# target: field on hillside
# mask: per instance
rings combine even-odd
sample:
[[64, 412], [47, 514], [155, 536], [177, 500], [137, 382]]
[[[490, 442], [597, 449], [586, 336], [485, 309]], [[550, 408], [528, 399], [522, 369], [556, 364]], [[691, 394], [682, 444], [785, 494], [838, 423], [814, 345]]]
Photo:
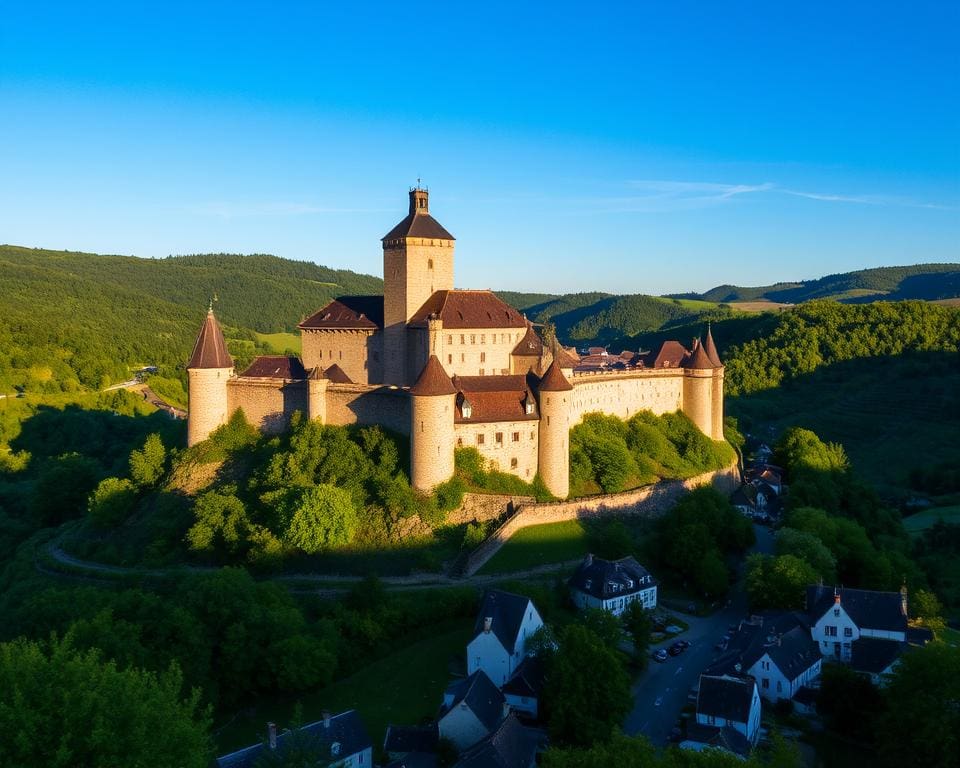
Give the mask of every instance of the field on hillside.
[[812, 429], [823, 439], [842, 443], [855, 468], [882, 493], [901, 497], [907, 488], [910, 470], [960, 455], [960, 372], [955, 359], [935, 353], [921, 355], [855, 360], [824, 367], [812, 374], [794, 379], [780, 387], [726, 400], [728, 413], [741, 419], [741, 427], [768, 441], [787, 428], [796, 425]]
[[912, 534], [917, 534], [931, 527], [940, 520], [948, 524], [960, 524], [960, 505], [944, 507], [935, 507], [916, 513], [904, 518], [903, 523], [906, 530]]
[[282, 332], [274, 333], [263, 333], [255, 332], [256, 338], [270, 349], [273, 354], [283, 354], [289, 350], [299, 355], [301, 351], [301, 338], [299, 333]]

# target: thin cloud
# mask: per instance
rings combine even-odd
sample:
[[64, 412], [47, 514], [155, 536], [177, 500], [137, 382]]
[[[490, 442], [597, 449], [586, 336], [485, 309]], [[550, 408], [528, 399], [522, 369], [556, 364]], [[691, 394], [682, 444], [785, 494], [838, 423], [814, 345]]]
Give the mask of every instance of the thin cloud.
[[889, 206], [949, 210], [956, 210], [956, 206], [952, 206], [913, 200], [908, 198], [880, 195], [846, 195], [783, 189], [783, 193], [797, 197], [826, 202], [835, 202], [876, 206]]
[[257, 217], [287, 217], [307, 215], [357, 213], [375, 212], [380, 209], [340, 208], [293, 202], [265, 202], [255, 203], [217, 202], [210, 202], [192, 206], [189, 210], [194, 214], [226, 219]]
[[739, 196], [765, 192], [776, 188], [772, 183], [754, 184], [732, 184], [696, 181], [652, 180], [631, 180], [626, 183], [636, 194], [621, 197], [609, 198], [600, 201], [605, 210], [616, 212], [658, 212], [695, 209], [723, 204]]

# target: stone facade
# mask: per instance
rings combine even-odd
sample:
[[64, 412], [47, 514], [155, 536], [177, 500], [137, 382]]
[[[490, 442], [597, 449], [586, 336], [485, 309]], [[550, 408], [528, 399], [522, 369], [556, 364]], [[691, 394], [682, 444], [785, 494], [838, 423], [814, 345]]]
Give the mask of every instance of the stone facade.
[[[475, 446], [489, 465], [529, 482], [539, 474], [550, 493], [564, 499], [569, 493], [569, 430], [592, 412], [627, 418], [643, 410], [659, 414], [682, 410], [711, 439], [723, 440], [723, 369], [711, 336], [691, 350], [667, 341], [658, 353], [615, 370], [580, 369], [568, 354], [546, 347], [526, 318], [488, 291], [454, 290], [454, 239], [429, 213], [426, 190], [410, 190], [410, 214], [383, 238], [384, 296], [340, 297], [300, 324], [303, 356], [253, 367], [237, 377], [212, 311], [208, 313], [188, 368], [189, 390], [188, 443], [200, 442], [239, 408], [250, 422], [268, 433], [284, 429], [295, 410], [331, 425], [376, 424], [411, 437], [411, 481], [418, 490], [429, 490], [453, 475], [456, 446]], [[443, 397], [410, 397], [431, 359], [435, 359]], [[468, 394], [476, 403], [470, 416], [459, 405]]]

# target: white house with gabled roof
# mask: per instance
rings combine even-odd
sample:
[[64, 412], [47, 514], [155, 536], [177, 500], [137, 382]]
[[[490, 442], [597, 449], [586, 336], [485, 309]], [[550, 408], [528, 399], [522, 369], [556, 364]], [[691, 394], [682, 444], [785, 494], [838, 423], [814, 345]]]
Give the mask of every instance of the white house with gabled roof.
[[532, 601], [527, 597], [499, 590], [488, 590], [485, 594], [476, 622], [474, 638], [467, 644], [467, 675], [482, 670], [498, 688], [502, 688], [513, 675], [528, 653], [528, 642], [535, 632], [543, 626], [543, 621]]

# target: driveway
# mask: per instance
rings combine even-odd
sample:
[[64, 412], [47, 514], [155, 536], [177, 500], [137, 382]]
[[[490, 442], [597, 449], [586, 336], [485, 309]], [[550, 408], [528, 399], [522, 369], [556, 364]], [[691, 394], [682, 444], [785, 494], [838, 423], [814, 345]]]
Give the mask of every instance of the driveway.
[[[747, 600], [740, 582], [732, 589], [730, 605], [705, 618], [682, 616], [689, 625], [689, 631], [679, 636], [692, 644], [685, 652], [662, 663], [650, 660], [648, 668], [635, 682], [632, 688], [634, 706], [624, 722], [623, 729], [627, 735], [643, 734], [656, 746], [666, 745], [671, 730], [676, 723], [687, 700], [688, 692], [698, 681], [700, 675], [719, 653], [713, 647], [727, 631], [729, 627], [747, 616]], [[750, 552], [773, 553], [773, 537], [769, 528], [754, 525], [757, 542]], [[653, 648], [670, 646], [671, 639]]]

